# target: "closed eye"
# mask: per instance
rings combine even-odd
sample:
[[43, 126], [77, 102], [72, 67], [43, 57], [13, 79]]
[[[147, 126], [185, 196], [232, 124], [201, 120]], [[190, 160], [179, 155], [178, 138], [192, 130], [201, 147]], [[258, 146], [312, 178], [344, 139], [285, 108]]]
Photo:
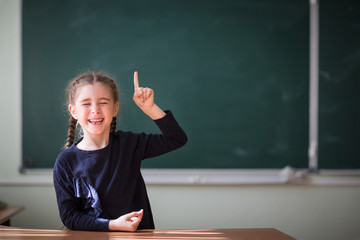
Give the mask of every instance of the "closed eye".
[[111, 102], [112, 101], [108, 98], [101, 98], [100, 100], [99, 98], [99, 103], [102, 104], [107, 104]]

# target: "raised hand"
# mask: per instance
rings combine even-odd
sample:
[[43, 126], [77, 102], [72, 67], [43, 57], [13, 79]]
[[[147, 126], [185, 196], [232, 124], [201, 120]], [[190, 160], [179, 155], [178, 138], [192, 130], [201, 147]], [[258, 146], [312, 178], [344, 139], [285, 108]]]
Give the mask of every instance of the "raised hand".
[[165, 116], [167, 114], [159, 108], [154, 102], [154, 92], [152, 89], [148, 88], [139, 87], [138, 72], [134, 72], [134, 92], [133, 99], [137, 106], [146, 114], [151, 118], [155, 120], [155, 119], [159, 119]]
[[133, 99], [137, 106], [142, 109], [147, 108], [151, 108], [154, 104], [154, 91], [150, 88], [144, 88], [139, 86], [138, 73], [139, 72], [134, 72], [134, 92]]

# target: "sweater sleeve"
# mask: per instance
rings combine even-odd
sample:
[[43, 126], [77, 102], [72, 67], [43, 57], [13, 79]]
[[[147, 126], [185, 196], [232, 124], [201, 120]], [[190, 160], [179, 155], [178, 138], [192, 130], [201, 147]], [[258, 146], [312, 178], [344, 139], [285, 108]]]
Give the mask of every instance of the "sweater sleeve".
[[60, 216], [63, 223], [68, 229], [73, 230], [98, 231], [108, 231], [109, 220], [97, 217], [85, 212], [80, 211], [81, 200], [75, 197], [75, 193], [71, 177], [64, 172], [63, 169], [58, 166], [54, 166], [53, 178], [54, 184], [57, 200]]
[[162, 134], [152, 134], [144, 135], [139, 142], [139, 148], [142, 155], [142, 159], [154, 157], [158, 156], [177, 149], [185, 145], [188, 139], [186, 134], [177, 122], [174, 117], [171, 111], [167, 110], [165, 111], [166, 115], [163, 118], [155, 120], [154, 121], [159, 128]]

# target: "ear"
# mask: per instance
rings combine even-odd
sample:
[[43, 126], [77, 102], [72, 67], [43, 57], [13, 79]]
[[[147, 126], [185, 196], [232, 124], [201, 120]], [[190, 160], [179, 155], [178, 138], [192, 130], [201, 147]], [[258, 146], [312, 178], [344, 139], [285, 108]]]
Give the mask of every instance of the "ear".
[[68, 109], [70, 113], [74, 119], [77, 119], [76, 110], [74, 106], [70, 104], [69, 105]]
[[114, 105], [113, 113], [113, 117], [115, 117], [117, 115], [119, 108], [119, 102], [115, 102]]

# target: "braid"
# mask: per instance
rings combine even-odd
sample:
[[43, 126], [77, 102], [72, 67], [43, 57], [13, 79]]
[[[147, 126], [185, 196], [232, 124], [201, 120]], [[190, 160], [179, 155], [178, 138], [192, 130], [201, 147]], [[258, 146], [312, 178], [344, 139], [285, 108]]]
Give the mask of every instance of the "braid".
[[113, 133], [116, 131], [116, 120], [117, 120], [116, 116], [114, 117], [113, 117], [110, 127], [110, 132]]
[[67, 140], [65, 147], [66, 148], [70, 147], [73, 144], [75, 136], [77, 120], [71, 116], [70, 117], [69, 122], [69, 126]]

